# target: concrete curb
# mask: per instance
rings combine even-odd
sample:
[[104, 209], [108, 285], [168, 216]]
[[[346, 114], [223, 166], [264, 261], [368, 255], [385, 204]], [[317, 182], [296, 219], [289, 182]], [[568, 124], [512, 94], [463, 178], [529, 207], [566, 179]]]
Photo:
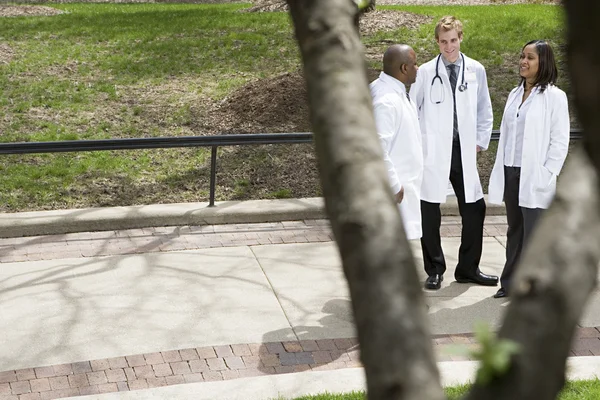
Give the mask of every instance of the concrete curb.
[[[323, 200], [322, 198], [233, 201], [218, 202], [215, 207], [208, 207], [208, 203], [191, 203], [161, 204], [138, 206], [97, 208], [49, 211], [43, 211], [0, 214], [0, 238], [62, 234], [80, 232], [104, 231], [166, 226], [202, 225], [270, 222], [326, 218]], [[453, 216], [459, 215], [457, 203], [455, 197], [449, 197], [448, 202], [442, 205], [442, 215]], [[505, 215], [504, 206], [487, 205], [487, 215]]]

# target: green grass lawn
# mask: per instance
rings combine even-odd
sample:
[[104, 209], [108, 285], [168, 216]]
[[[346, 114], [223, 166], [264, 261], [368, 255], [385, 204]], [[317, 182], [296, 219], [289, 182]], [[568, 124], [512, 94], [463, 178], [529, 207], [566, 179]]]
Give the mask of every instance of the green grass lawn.
[[[0, 19], [0, 44], [9, 45], [14, 57], [8, 62], [0, 62], [0, 141], [6, 142], [165, 136], [205, 135], [219, 133], [224, 128], [235, 131], [235, 126], [216, 126], [213, 120], [222, 101], [248, 83], [300, 70], [300, 59], [287, 13], [240, 13], [249, 4], [52, 4], [66, 13], [57, 16], [4, 18]], [[206, 201], [208, 194], [209, 156], [206, 149], [154, 150], [0, 157], [0, 211], [11, 211], [196, 201]], [[489, 6], [421, 7], [413, 6], [380, 8], [402, 10], [431, 16], [434, 21], [414, 30], [403, 28], [364, 36], [363, 41], [370, 54], [381, 54], [391, 42], [407, 42], [417, 50], [420, 63], [437, 54], [432, 34], [436, 19], [445, 14], [456, 14], [465, 24], [464, 52], [482, 62], [487, 68], [497, 127], [508, 91], [518, 82], [516, 64], [522, 44], [533, 38], [547, 38], [559, 48], [562, 44], [562, 9], [556, 5], [498, 5]], [[317, 196], [320, 192], [310, 145], [221, 148], [217, 200]], [[291, 124], [281, 128], [285, 131], [306, 131], [306, 124]], [[379, 60], [369, 57], [370, 68], [380, 69]], [[263, 133], [268, 129], [255, 124], [253, 129]]]
[[[558, 400], [596, 400], [600, 398], [600, 380], [596, 380], [574, 381], [568, 382], [558, 398]], [[293, 400], [366, 400], [365, 392], [352, 392], [344, 394], [331, 394], [327, 393], [314, 396], [305, 396], [296, 398]], [[461, 386], [444, 388], [449, 400], [457, 400], [467, 393], [469, 386], [465, 385]]]

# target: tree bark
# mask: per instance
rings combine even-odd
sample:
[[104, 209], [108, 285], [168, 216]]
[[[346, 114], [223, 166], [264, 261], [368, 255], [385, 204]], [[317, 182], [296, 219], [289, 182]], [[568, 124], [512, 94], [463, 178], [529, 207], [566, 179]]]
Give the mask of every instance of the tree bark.
[[[288, 0], [303, 60], [320, 173], [327, 210], [341, 255], [350, 290], [370, 399], [422, 399], [435, 400], [444, 398], [433, 356], [421, 289], [413, 260], [387, 180], [373, 118], [361, 46], [355, 24], [358, 13], [353, 0]], [[572, 154], [563, 174], [554, 202], [541, 221], [515, 277], [510, 305], [499, 336], [517, 342], [522, 348], [512, 359], [508, 372], [495, 378], [488, 384], [475, 383], [467, 399], [554, 399], [564, 384], [566, 360], [575, 328], [586, 302], [596, 283], [598, 263], [600, 259], [600, 136], [600, 72], [600, 49], [595, 44], [595, 23], [600, 15], [600, 4], [578, 0], [565, 0], [570, 22], [569, 54], [573, 83], [582, 124], [586, 132], [581, 150]]]
[[580, 149], [570, 156], [569, 162], [561, 177], [561, 182], [552, 205], [540, 222], [514, 278], [511, 294], [511, 302], [498, 336], [518, 343], [522, 349], [512, 358], [510, 370], [487, 385], [476, 384], [466, 399], [504, 399], [517, 400], [534, 399], [538, 400], [555, 399], [564, 384], [566, 360], [569, 354], [573, 334], [587, 300], [596, 284], [597, 266], [600, 259], [600, 215], [598, 211], [600, 204], [597, 174], [586, 154]]
[[572, 154], [562, 175], [555, 199], [543, 218], [516, 274], [512, 300], [498, 336], [514, 340], [521, 345], [521, 352], [513, 357], [509, 373], [497, 379], [487, 386], [475, 385], [467, 399], [554, 399], [565, 383], [565, 366], [576, 325], [581, 316], [585, 304], [596, 284], [600, 254], [600, 200], [599, 196], [600, 146], [600, 50], [595, 42], [596, 24], [600, 15], [600, 4], [596, 1], [564, 0], [569, 21], [568, 56], [571, 79], [580, 120], [585, 132], [580, 149]]
[[445, 398], [434, 359], [424, 304], [424, 298], [409, 245], [404, 233], [397, 207], [393, 200], [382, 158], [382, 152], [376, 133], [362, 47], [355, 24], [358, 10], [353, 0], [288, 0], [303, 60], [316, 148], [326, 208], [341, 255], [345, 274], [348, 281], [361, 350], [361, 356], [366, 372], [369, 399], [412, 399], [435, 400]]
[[600, 171], [600, 117], [597, 112], [600, 108], [600, 49], [593, 39], [597, 34], [597, 24], [600, 17], [600, 3], [593, 0], [563, 0], [567, 12], [568, 34], [568, 44], [567, 49], [570, 74], [579, 121], [588, 134], [583, 136], [583, 145], [597, 171]]

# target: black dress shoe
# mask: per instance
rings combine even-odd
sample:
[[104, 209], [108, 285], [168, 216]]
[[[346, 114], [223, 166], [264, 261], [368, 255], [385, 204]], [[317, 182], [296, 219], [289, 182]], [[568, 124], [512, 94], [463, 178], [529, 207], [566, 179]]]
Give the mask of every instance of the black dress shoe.
[[443, 280], [443, 275], [437, 274], [433, 274], [435, 275], [430, 275], [426, 280], [424, 285], [426, 289], [432, 290], [436, 290], [440, 289], [441, 285], [441, 283]]
[[506, 289], [502, 287], [497, 291], [497, 293], [492, 296], [495, 298], [503, 298], [508, 297], [508, 293]]
[[483, 273], [478, 270], [475, 275], [471, 276], [464, 276], [455, 274], [455, 278], [458, 283], [473, 283], [486, 286], [495, 286], [498, 284], [499, 278], [493, 275], [487, 275]]

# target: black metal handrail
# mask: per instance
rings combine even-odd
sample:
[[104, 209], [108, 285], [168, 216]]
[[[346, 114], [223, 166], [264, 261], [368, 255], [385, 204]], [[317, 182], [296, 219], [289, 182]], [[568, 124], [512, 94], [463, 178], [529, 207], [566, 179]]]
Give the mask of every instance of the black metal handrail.
[[52, 153], [57, 152], [95, 151], [110, 150], [126, 150], [156, 148], [205, 147], [255, 144], [300, 143], [311, 143], [314, 135], [308, 131], [304, 133], [275, 133], [216, 135], [212, 136], [180, 137], [134, 138], [88, 140], [75, 140], [44, 142], [34, 142], [0, 143], [0, 154]]
[[242, 134], [187, 137], [130, 138], [89, 140], [75, 140], [44, 142], [32, 142], [0, 143], [0, 154], [23, 154], [92, 151], [119, 150], [130, 150], [156, 148], [204, 147], [211, 147], [211, 167], [209, 201], [209, 206], [214, 206], [215, 200], [217, 148], [221, 146], [244, 145], [312, 143], [313, 134], [309, 132], [301, 133], [276, 133]]
[[[214, 206], [215, 198], [217, 148], [221, 146], [311, 143], [313, 139], [313, 133], [309, 132], [299, 133], [275, 133], [241, 134], [185, 137], [130, 138], [89, 140], [75, 140], [44, 142], [30, 142], [0, 143], [0, 154], [23, 154], [92, 151], [121, 150], [128, 150], [158, 148], [201, 147], [211, 147], [211, 168], [210, 183], [209, 206]], [[574, 128], [571, 132], [571, 139], [576, 140], [582, 138], [582, 131]], [[499, 129], [492, 132], [491, 140], [499, 140]]]
[[[582, 138], [583, 131], [580, 129], [575, 129], [575, 128], [570, 130], [570, 139], [573, 140], [578, 140]], [[500, 136], [500, 131], [498, 130], [492, 130], [491, 140], [499, 140]]]

